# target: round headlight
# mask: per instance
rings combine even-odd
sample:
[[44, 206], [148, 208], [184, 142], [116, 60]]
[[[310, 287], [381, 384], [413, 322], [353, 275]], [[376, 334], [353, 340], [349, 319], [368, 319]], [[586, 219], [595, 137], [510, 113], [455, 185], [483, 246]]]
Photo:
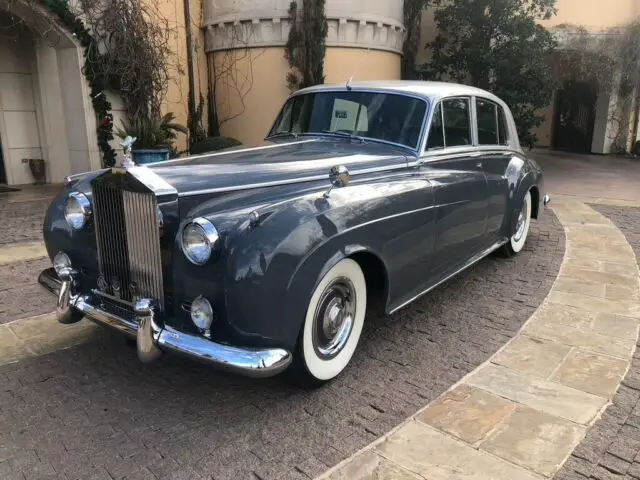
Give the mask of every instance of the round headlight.
[[86, 196], [81, 193], [73, 192], [69, 196], [65, 204], [64, 215], [67, 222], [73, 229], [78, 230], [82, 228], [90, 218], [91, 212], [91, 205]]
[[212, 324], [213, 318], [213, 309], [209, 301], [204, 296], [198, 296], [192, 303], [190, 312], [193, 323], [201, 330], [208, 330]]
[[60, 252], [55, 255], [53, 262], [53, 267], [56, 273], [59, 277], [64, 276], [65, 272], [68, 272], [71, 267], [71, 261], [67, 254], [63, 253], [64, 252]]
[[197, 218], [185, 226], [182, 232], [181, 238], [183, 251], [186, 257], [193, 263], [197, 265], [203, 265], [209, 260], [213, 249], [216, 245], [219, 239], [219, 235], [216, 229], [211, 222], [203, 218]]

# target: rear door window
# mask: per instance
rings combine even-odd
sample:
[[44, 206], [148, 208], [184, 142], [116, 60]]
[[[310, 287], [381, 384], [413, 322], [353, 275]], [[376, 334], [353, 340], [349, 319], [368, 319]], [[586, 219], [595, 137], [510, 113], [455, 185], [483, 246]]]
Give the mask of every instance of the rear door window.
[[498, 124], [498, 107], [495, 103], [482, 99], [476, 99], [476, 108], [478, 135], [478, 145], [499, 145]]

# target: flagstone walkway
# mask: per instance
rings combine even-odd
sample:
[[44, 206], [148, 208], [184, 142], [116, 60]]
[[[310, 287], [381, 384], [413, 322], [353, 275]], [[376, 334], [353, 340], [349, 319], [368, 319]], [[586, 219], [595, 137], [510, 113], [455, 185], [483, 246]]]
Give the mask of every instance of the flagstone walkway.
[[560, 273], [547, 298], [517, 335], [484, 364], [472, 372], [439, 398], [388, 434], [319, 478], [325, 479], [459, 479], [538, 479], [553, 477], [569, 457], [610, 402], [629, 368], [635, 351], [640, 317], [638, 269], [634, 252], [624, 236], [611, 221], [579, 200], [556, 197], [552, 206], [566, 230], [567, 250]]
[[[621, 479], [640, 479], [640, 351], [636, 350], [631, 366], [611, 403], [602, 416], [588, 432], [585, 438], [575, 450], [554, 479], [558, 480], [586, 480], [590, 478], [602, 480]], [[636, 254], [636, 260], [640, 262], [640, 207], [605, 206], [607, 205], [589, 205], [611, 220], [625, 235]]]

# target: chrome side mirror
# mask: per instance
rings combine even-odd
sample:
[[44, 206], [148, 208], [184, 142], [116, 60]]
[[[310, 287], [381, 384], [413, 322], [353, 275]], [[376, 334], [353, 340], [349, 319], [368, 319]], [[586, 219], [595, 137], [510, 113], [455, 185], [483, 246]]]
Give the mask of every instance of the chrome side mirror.
[[351, 178], [349, 170], [345, 166], [341, 165], [332, 167], [329, 173], [329, 179], [331, 186], [329, 190], [324, 194], [324, 198], [329, 198], [331, 192], [334, 187], [338, 187], [339, 188], [347, 186], [350, 182]]

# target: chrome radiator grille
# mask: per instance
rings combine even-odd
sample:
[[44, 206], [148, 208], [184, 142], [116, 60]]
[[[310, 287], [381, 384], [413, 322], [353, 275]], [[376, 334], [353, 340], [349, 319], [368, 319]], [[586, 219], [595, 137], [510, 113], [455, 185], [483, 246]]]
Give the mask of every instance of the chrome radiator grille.
[[94, 183], [93, 190], [95, 227], [101, 276], [105, 281], [102, 287], [102, 292], [126, 302], [133, 302], [141, 297], [157, 299], [161, 309], [165, 309], [159, 223], [156, 196], [150, 192], [137, 192], [126, 190], [122, 187], [122, 182]]

